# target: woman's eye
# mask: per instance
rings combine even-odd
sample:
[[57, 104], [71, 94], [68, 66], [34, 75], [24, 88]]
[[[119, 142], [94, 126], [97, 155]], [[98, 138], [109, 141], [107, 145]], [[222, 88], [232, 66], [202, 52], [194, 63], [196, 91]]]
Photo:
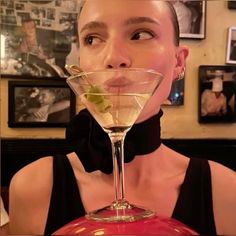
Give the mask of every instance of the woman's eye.
[[142, 32], [138, 32], [134, 33], [131, 39], [132, 40], [146, 40], [150, 39], [154, 37], [152, 33], [150, 32], [144, 31], [140, 31]]
[[84, 38], [84, 44], [87, 45], [95, 45], [101, 42], [102, 40], [99, 38], [95, 36], [91, 35], [87, 36]]

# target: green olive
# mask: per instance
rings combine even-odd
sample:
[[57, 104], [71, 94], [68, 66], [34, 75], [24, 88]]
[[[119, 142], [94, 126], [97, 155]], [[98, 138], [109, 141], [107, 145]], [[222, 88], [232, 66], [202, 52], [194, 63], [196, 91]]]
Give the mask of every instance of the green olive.
[[102, 90], [97, 86], [91, 86], [91, 88], [89, 90], [87, 95], [86, 96], [87, 100], [95, 104], [98, 111], [103, 113], [109, 111], [107, 110], [111, 107], [111, 103], [110, 100], [105, 98], [104, 95], [101, 94], [103, 93]]
[[103, 92], [101, 90], [100, 88], [96, 86], [94, 86], [90, 87], [90, 88], [86, 97], [87, 97], [87, 100], [93, 103], [98, 104], [103, 102], [104, 98], [104, 96], [99, 94]]
[[96, 104], [96, 106], [98, 110], [98, 111], [103, 113], [108, 111], [109, 109], [110, 107], [111, 109], [111, 103], [108, 99], [104, 99], [103, 102]]

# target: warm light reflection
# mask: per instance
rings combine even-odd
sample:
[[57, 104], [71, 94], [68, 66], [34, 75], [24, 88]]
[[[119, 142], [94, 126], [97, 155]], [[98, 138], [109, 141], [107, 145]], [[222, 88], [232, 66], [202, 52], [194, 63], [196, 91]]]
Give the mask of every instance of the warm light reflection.
[[5, 36], [1, 34], [1, 58], [5, 58], [5, 45], [6, 37]]
[[75, 234], [83, 232], [83, 231], [87, 229], [84, 227], [81, 228], [80, 228], [74, 232], [77, 233]]
[[104, 230], [103, 229], [99, 229], [93, 234], [96, 236], [104, 235]]

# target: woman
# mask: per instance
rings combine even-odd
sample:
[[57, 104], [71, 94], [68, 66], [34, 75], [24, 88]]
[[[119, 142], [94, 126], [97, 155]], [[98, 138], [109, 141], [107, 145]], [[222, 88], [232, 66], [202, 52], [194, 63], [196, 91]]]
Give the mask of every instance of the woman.
[[[80, 66], [83, 71], [127, 67], [151, 68], [162, 73], [165, 79], [143, 110], [137, 121], [137, 125], [147, 122], [155, 116], [156, 123], [156, 134], [158, 130], [160, 105], [168, 97], [172, 83], [183, 71], [188, 53], [188, 48], [178, 45], [178, 31], [176, 21], [176, 17], [170, 4], [164, 1], [155, 1], [87, 0], [84, 5], [80, 14], [78, 27], [80, 46]], [[207, 161], [192, 161], [161, 144], [160, 136], [155, 135], [152, 127], [148, 132], [143, 132], [146, 138], [155, 137], [154, 150], [145, 150], [143, 154], [138, 154], [129, 162], [125, 164], [126, 190], [126, 197], [131, 202], [155, 210], [158, 214], [175, 218], [192, 227], [201, 234], [236, 234], [235, 224], [236, 198], [235, 188], [236, 184], [236, 177], [234, 172], [216, 163], [209, 161], [210, 169]], [[105, 174], [99, 170], [86, 172], [76, 153], [71, 153], [63, 158], [47, 157], [40, 159], [24, 168], [13, 177], [10, 188], [10, 225], [11, 233], [20, 234], [49, 234], [73, 219], [83, 215], [87, 212], [97, 209], [109, 204], [113, 199], [113, 179], [112, 174]], [[59, 161], [65, 163], [67, 171], [61, 166], [59, 171], [56, 167]], [[66, 178], [75, 178], [74, 182], [69, 186]], [[61, 182], [55, 180], [61, 176]], [[77, 191], [71, 192], [71, 188]]]

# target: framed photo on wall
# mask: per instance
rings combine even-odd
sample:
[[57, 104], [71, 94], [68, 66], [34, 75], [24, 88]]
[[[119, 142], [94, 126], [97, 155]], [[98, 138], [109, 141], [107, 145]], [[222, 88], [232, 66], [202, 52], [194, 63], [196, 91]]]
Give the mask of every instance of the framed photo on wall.
[[200, 123], [215, 123], [236, 122], [236, 66], [219, 66], [203, 65], [199, 67], [199, 96], [198, 117]]
[[75, 96], [72, 90], [68, 86], [65, 82], [45, 81], [9, 81], [8, 102], [9, 111], [8, 116], [8, 123], [9, 127], [65, 127], [75, 114]]
[[236, 1], [235, 0], [233, 1], [228, 1], [228, 8], [231, 9], [236, 9]]
[[180, 30], [180, 38], [189, 39], [203, 39], [205, 38], [206, 26], [206, 3], [207, 1], [202, 0], [204, 1], [196, 0], [197, 1], [189, 0], [175, 0], [171, 1], [173, 5], [176, 11], [178, 19]]
[[227, 50], [226, 59], [226, 63], [232, 64], [236, 64], [236, 27], [230, 27], [228, 30], [228, 35]]
[[51, 1], [15, 0], [1, 0], [1, 19], [0, 23], [1, 31], [1, 73], [2, 77], [7, 77], [16, 78], [20, 76], [27, 76], [47, 78], [48, 77], [64, 77], [68, 75], [64, 68], [66, 64], [76, 64], [78, 60], [77, 54], [79, 49], [77, 47], [77, 18], [78, 10], [80, 6], [79, 1], [75, 0], [69, 0], [63, 1], [59, 0]]

